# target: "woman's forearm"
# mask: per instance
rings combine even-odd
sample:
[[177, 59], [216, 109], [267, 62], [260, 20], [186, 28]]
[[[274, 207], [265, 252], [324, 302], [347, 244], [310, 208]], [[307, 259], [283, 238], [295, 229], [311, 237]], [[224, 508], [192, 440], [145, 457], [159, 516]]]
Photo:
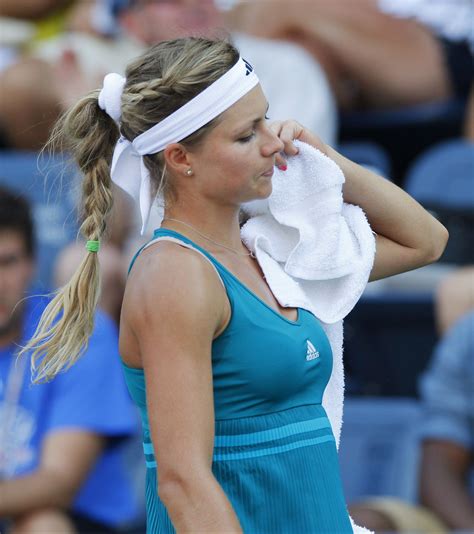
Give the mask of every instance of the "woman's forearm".
[[448, 233], [444, 226], [432, 216], [417, 202], [401, 189], [389, 181], [362, 167], [349, 160], [330, 147], [327, 147], [327, 155], [341, 167], [346, 179], [343, 190], [343, 195], [345, 202], [358, 205], [364, 210], [374, 232], [401, 246], [411, 249], [426, 263], [437, 260], [444, 250], [448, 237]]
[[196, 481], [186, 479], [171, 481], [164, 484], [160, 484], [159, 491], [160, 498], [165, 506], [172, 522], [177, 532], [212, 532], [243, 533], [238, 518], [222, 488], [214, 477], [210, 475], [201, 477]]

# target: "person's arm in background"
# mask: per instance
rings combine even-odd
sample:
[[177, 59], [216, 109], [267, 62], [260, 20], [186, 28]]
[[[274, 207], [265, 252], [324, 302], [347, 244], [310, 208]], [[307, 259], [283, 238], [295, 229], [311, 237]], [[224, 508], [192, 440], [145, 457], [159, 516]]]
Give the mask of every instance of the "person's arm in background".
[[[113, 321], [99, 311], [95, 317], [94, 331], [85, 354], [66, 372], [57, 376], [51, 384], [34, 384], [31, 388], [48, 387], [48, 413], [43, 415], [44, 432], [38, 455], [38, 468], [10, 480], [0, 481], [0, 517], [11, 516], [25, 523], [30, 512], [55, 509], [62, 511], [70, 510], [73, 502], [108, 445], [110, 439], [123, 439], [136, 432], [136, 417], [123, 378], [118, 352], [118, 340], [117, 329]], [[108, 499], [106, 493], [99, 498]]]
[[434, 512], [452, 529], [470, 532], [474, 531], [474, 501], [467, 488], [467, 477], [472, 466], [472, 451], [458, 444], [443, 440], [430, 439], [425, 441], [422, 448], [422, 455], [420, 489], [420, 495], [422, 504]]
[[474, 143], [474, 83], [472, 83], [471, 86], [468, 98], [466, 109], [465, 121], [464, 126], [464, 137], [468, 140]]
[[[298, 153], [292, 141], [296, 139], [310, 144], [325, 153], [340, 167], [345, 177], [343, 189], [343, 198], [346, 203], [358, 205], [364, 210], [372, 229], [376, 234], [376, 254], [369, 281], [376, 280], [421, 267], [427, 264], [437, 261], [444, 251], [448, 237], [448, 232], [444, 226], [431, 215], [417, 202], [400, 188], [369, 170], [347, 159], [331, 147], [325, 144], [315, 135], [295, 121], [274, 122], [271, 127], [277, 132], [285, 145], [285, 152], [290, 155]], [[278, 155], [276, 163], [279, 165], [285, 161]]]
[[474, 467], [474, 309], [454, 325], [436, 348], [432, 362], [420, 381], [420, 393], [425, 412], [424, 423], [422, 430], [423, 441], [420, 477], [420, 498], [422, 503], [434, 512], [451, 528], [457, 530], [474, 531], [474, 498], [469, 492], [468, 474]]
[[46, 16], [56, 9], [58, 9], [72, 3], [75, 0], [1, 0], [0, 5], [0, 16], [5, 17], [12, 17], [22, 19], [34, 19]]
[[446, 276], [437, 287], [435, 302], [435, 316], [439, 335], [444, 335], [457, 320], [471, 309], [474, 309], [474, 265], [468, 265], [468, 266], [456, 269], [454, 272]]
[[42, 445], [40, 463], [37, 469], [31, 473], [11, 479], [0, 481], [0, 517], [23, 518], [30, 513], [35, 512], [39, 509], [47, 509], [56, 508], [65, 510], [69, 508], [82, 484], [102, 451], [104, 444], [103, 438], [95, 433], [73, 429], [65, 429], [52, 432], [46, 436]]
[[354, 109], [361, 105], [366, 108], [389, 108], [444, 100], [452, 95], [446, 64], [443, 58], [442, 49], [432, 31], [426, 26], [411, 18], [390, 15], [381, 11], [378, 0], [340, 0], [331, 2], [327, 0], [273, 0], [264, 2], [239, 2], [225, 15], [229, 28], [267, 38], [290, 39], [306, 47], [324, 66], [340, 106], [345, 109]]

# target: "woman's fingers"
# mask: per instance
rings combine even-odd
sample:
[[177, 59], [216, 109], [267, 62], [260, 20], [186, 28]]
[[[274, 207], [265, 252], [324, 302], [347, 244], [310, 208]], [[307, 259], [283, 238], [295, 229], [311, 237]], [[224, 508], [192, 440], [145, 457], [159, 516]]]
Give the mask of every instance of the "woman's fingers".
[[285, 158], [282, 154], [283, 153], [280, 153], [276, 155], [275, 160], [275, 165], [282, 170], [286, 170], [287, 164], [287, 162]]
[[283, 121], [272, 121], [272, 122], [268, 124], [269, 129], [276, 135], [279, 137], [280, 137], [280, 133], [283, 125], [284, 124]]
[[286, 160], [284, 155], [292, 156], [298, 154], [299, 151], [293, 142], [297, 139], [307, 143], [311, 145], [325, 153], [327, 148], [320, 138], [305, 128], [299, 123], [293, 120], [288, 120], [284, 121], [275, 121], [270, 124], [270, 128], [280, 139], [284, 145], [283, 153], [279, 153], [275, 159], [275, 165], [279, 167], [279, 168], [286, 167]]
[[300, 124], [293, 120], [288, 120], [286, 121], [276, 121], [270, 124], [270, 128], [280, 139], [284, 145], [284, 153], [288, 155], [294, 155], [298, 153], [298, 150], [294, 144], [293, 141], [299, 137], [304, 128]]
[[[281, 152], [276, 155], [275, 160], [275, 166], [282, 169], [282, 170], [286, 169], [287, 163], [285, 158], [282, 152]], [[283, 125], [283, 121], [273, 121], [273, 122], [269, 124], [269, 128], [271, 129], [273, 133], [279, 137], [280, 137], [281, 130]]]
[[298, 152], [298, 150], [294, 143], [294, 140], [299, 138], [303, 129], [301, 125], [295, 121], [285, 121], [282, 125], [279, 136], [281, 140], [284, 144], [284, 152], [288, 155], [296, 155]]

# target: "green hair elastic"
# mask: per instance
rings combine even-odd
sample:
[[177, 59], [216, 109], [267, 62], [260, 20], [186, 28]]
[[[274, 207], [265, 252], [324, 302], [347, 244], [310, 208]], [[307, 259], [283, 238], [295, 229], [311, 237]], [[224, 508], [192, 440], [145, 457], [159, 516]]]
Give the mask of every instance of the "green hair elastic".
[[86, 248], [88, 252], [96, 253], [99, 251], [100, 247], [100, 241], [96, 240], [88, 240], [86, 243], [85, 248]]

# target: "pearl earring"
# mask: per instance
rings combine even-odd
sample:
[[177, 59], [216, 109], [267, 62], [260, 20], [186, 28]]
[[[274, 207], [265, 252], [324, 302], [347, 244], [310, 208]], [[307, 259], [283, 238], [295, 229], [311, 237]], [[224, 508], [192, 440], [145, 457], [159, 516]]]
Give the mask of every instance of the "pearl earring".
[[191, 176], [193, 173], [192, 169], [191, 168], [187, 170], [186, 173], [187, 176]]

